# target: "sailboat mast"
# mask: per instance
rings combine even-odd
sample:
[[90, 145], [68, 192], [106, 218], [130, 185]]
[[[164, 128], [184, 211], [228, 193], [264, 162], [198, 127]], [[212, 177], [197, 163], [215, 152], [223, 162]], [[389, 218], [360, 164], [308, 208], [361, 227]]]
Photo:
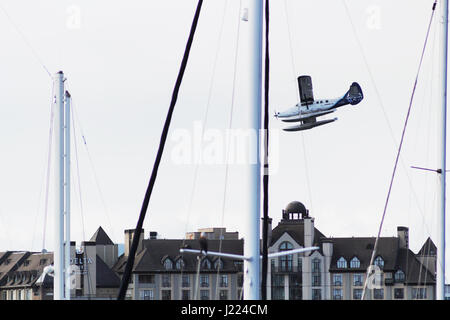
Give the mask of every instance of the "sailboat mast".
[[64, 297], [64, 236], [64, 181], [65, 178], [64, 173], [64, 121], [64, 75], [62, 71], [55, 73], [54, 82], [54, 90], [55, 94], [54, 99], [55, 125], [54, 135], [55, 155], [55, 205], [54, 228], [55, 232], [54, 237], [54, 242], [55, 246], [54, 251], [54, 300], [62, 300]]
[[262, 68], [263, 14], [263, 0], [249, 0], [248, 5], [249, 65], [249, 71], [250, 93], [249, 97], [250, 115], [250, 123], [251, 129], [255, 131], [256, 140], [255, 143], [256, 161], [250, 165], [250, 202], [249, 211], [245, 223], [244, 246], [244, 255], [252, 258], [244, 261], [244, 300], [260, 300], [260, 294], [260, 206], [261, 184], [260, 138], [262, 95]]
[[441, 109], [440, 118], [442, 122], [441, 125], [441, 147], [439, 151], [441, 157], [440, 188], [441, 186], [440, 199], [440, 216], [438, 220], [439, 224], [439, 237], [437, 253], [437, 272], [436, 295], [437, 300], [444, 300], [445, 294], [445, 225], [446, 221], [445, 217], [446, 211], [445, 207], [446, 179], [446, 135], [447, 101], [447, 68], [448, 46], [448, 0], [441, 1], [442, 28], [441, 33], [442, 40], [441, 57], [442, 61], [441, 98]]
[[70, 255], [71, 257], [70, 248], [70, 213], [71, 209], [70, 204], [70, 189], [70, 141], [71, 103], [71, 95], [67, 90], [65, 93], [65, 104], [64, 108], [65, 116], [65, 123], [64, 128], [65, 134], [64, 139], [65, 143], [65, 153], [64, 157], [65, 165], [65, 187], [64, 191], [65, 197], [65, 244], [64, 242], [65, 256], [64, 260], [65, 266], [64, 265], [65, 272], [65, 299], [70, 301], [70, 291], [71, 287], [70, 276]]

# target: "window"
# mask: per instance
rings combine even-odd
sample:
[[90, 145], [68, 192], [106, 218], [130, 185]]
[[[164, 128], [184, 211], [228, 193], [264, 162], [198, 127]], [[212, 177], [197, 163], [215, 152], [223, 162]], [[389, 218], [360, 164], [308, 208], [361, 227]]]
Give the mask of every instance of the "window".
[[219, 282], [220, 287], [228, 287], [228, 275], [220, 275], [220, 284]]
[[208, 258], [204, 258], [206, 259], [203, 259], [201, 266], [202, 269], [211, 269], [211, 263]]
[[163, 274], [162, 277], [162, 287], [171, 287], [171, 275], [169, 274]]
[[374, 264], [382, 269], [383, 269], [384, 265], [384, 261], [381, 256], [377, 256], [375, 260], [374, 259]]
[[373, 289], [373, 293], [374, 299], [379, 300], [385, 299], [384, 298], [384, 289], [382, 288], [380, 289]]
[[403, 271], [402, 270], [398, 270], [395, 274], [394, 276], [395, 282], [400, 283], [405, 281], [405, 275]]
[[350, 262], [350, 268], [360, 268], [360, 261], [357, 257], [353, 257], [351, 261]]
[[342, 300], [342, 289], [338, 288], [334, 288], [333, 291], [333, 300]]
[[316, 258], [314, 258], [312, 262], [312, 286], [320, 286], [321, 284], [321, 272], [320, 274], [321, 268], [320, 259]]
[[353, 277], [353, 286], [362, 286], [363, 284], [363, 274], [354, 274]]
[[228, 300], [228, 290], [220, 290], [219, 295], [219, 300]]
[[203, 300], [209, 300], [209, 290], [200, 290], [200, 299]]
[[284, 280], [284, 275], [277, 274], [273, 274], [271, 278], [272, 284], [272, 288], [271, 292], [272, 296], [272, 300], [283, 300], [285, 299]]
[[201, 276], [200, 274], [200, 286], [203, 287], [209, 287], [209, 275], [202, 274]]
[[141, 293], [141, 300], [153, 300], [154, 298], [153, 294], [153, 290], [142, 290]]
[[182, 277], [182, 287], [189, 287], [190, 285], [190, 276], [186, 274], [183, 274]]
[[238, 287], [242, 287], [243, 285], [244, 277], [243, 279], [243, 274], [238, 274], [238, 278], [237, 281]]
[[176, 268], [177, 270], [181, 270], [185, 268], [185, 263], [183, 259], [181, 258], [177, 260], [176, 263]]
[[220, 258], [216, 260], [214, 264], [214, 268], [217, 270], [222, 270], [223, 268], [223, 263], [222, 258], [221, 260]]
[[321, 300], [321, 289], [312, 289], [312, 300]]
[[140, 283], [144, 283], [153, 284], [155, 283], [155, 276], [153, 275], [149, 275], [143, 274], [138, 276], [138, 280]]
[[161, 299], [164, 300], [171, 300], [171, 290], [162, 290], [161, 293]]
[[40, 263], [39, 263], [41, 266], [46, 264], [47, 263], [47, 259], [40, 259]]
[[402, 288], [394, 288], [394, 299], [404, 299], [404, 289]]
[[173, 264], [171, 260], [168, 258], [166, 258], [163, 263], [165, 270], [171, 270], [173, 268]]
[[302, 274], [300, 273], [296, 273], [294, 274], [290, 274], [289, 277], [289, 300], [302, 300]]
[[336, 286], [342, 286], [342, 274], [333, 274], [333, 285]]
[[312, 272], [318, 272], [322, 271], [320, 270], [321, 268], [320, 263], [321, 263], [320, 259], [316, 258], [314, 258], [312, 262]]
[[340, 257], [337, 262], [337, 268], [347, 268], [347, 261], [344, 259], [346, 258]]
[[28, 266], [30, 262], [30, 260], [25, 260], [23, 264], [24, 266]]
[[360, 289], [353, 289], [353, 300], [361, 300], [362, 296], [362, 291], [364, 290]]
[[312, 277], [312, 286], [321, 286], [321, 278], [320, 273], [316, 273], [318, 274], [313, 274]]
[[[285, 256], [281, 256], [279, 259], [279, 264], [280, 270], [285, 271], [292, 271], [293, 263], [293, 255], [287, 255]], [[281, 243], [279, 247], [279, 251], [284, 251], [291, 250], [293, 249], [293, 245], [291, 243], [286, 241], [286, 242]]]
[[182, 293], [181, 299], [184, 300], [190, 300], [190, 290], [182, 290], [181, 294]]
[[412, 299], [426, 299], [427, 297], [427, 292], [426, 288], [412, 288]]

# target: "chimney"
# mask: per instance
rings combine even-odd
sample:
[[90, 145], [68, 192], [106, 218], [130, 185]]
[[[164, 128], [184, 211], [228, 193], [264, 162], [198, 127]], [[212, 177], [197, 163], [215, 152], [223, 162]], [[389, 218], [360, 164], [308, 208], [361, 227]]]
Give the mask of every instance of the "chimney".
[[408, 227], [400, 226], [397, 227], [397, 231], [399, 242], [399, 247], [404, 249], [408, 249], [409, 247], [409, 231]]
[[[128, 256], [132, 245], [133, 239], [135, 233], [135, 229], [128, 229], [130, 230], [125, 230], [125, 239], [124, 252], [125, 256]], [[141, 233], [137, 250], [137, 254], [142, 248], [142, 241], [144, 238], [144, 229], [142, 229]]]
[[310, 247], [313, 245], [314, 241], [314, 218], [308, 216], [304, 218], [304, 243], [305, 247]]
[[150, 231], [149, 238], [151, 240], [156, 240], [157, 238], [157, 232], [155, 231]]

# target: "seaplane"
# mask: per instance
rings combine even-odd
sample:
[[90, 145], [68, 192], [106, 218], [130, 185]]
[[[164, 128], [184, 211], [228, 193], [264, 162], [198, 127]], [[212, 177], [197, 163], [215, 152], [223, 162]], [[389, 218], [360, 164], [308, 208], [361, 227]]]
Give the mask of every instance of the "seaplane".
[[360, 103], [363, 99], [363, 95], [361, 87], [357, 82], [353, 82], [347, 92], [341, 97], [333, 99], [325, 99], [315, 100], [313, 94], [312, 81], [310, 76], [305, 75], [297, 77], [300, 96], [300, 103], [293, 107], [283, 112], [275, 112], [275, 117], [280, 119], [284, 122], [300, 122], [300, 124], [282, 129], [288, 131], [299, 131], [306, 130], [333, 122], [337, 120], [337, 118], [323, 120], [317, 121], [317, 117], [323, 116], [335, 112], [337, 108], [348, 104], [353, 105]]

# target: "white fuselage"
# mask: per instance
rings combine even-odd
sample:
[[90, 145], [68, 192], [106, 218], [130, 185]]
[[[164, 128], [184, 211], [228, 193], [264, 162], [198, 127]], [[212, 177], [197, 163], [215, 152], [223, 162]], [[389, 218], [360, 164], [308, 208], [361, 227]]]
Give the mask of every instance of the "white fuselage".
[[285, 111], [281, 112], [276, 112], [276, 117], [281, 118], [295, 118], [300, 116], [329, 110], [333, 108], [333, 107], [341, 98], [336, 99], [330, 99], [316, 100], [312, 103], [307, 105], [302, 105], [299, 103], [295, 106]]

